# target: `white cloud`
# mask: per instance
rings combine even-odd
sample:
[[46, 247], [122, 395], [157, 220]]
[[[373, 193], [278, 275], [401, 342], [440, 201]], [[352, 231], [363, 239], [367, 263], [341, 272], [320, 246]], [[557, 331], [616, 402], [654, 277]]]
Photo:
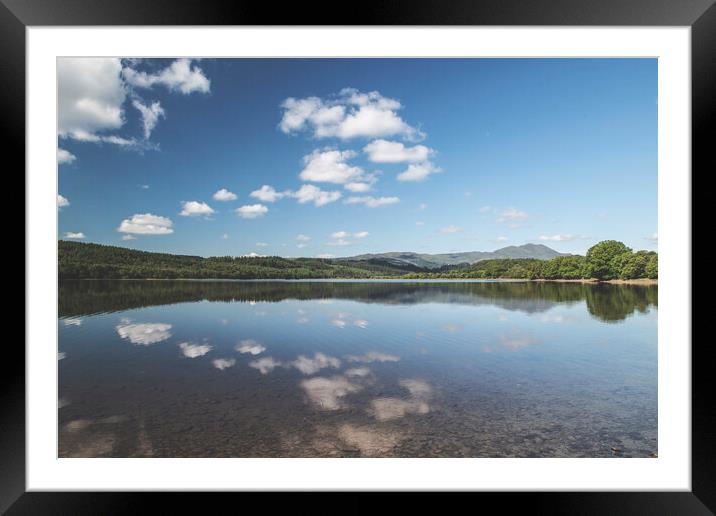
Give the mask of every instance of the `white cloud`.
[[311, 240], [311, 237], [303, 234], [298, 234], [295, 239], [303, 242], [307, 242]]
[[65, 234], [65, 238], [74, 239], [82, 239], [86, 238], [83, 232], [66, 232]]
[[509, 240], [509, 238], [505, 236], [498, 236], [496, 239], [497, 242], [505, 242]]
[[371, 137], [401, 136], [405, 139], [414, 140], [425, 137], [420, 131], [407, 124], [396, 112], [402, 106], [397, 100], [384, 97], [377, 91], [363, 93], [351, 88], [345, 88], [336, 96], [325, 100], [317, 97], [309, 97], [301, 99], [288, 98], [281, 105], [284, 111], [279, 127], [285, 134], [311, 129], [315, 138], [333, 137], [344, 139], [359, 137]]
[[122, 339], [129, 340], [132, 344], [148, 346], [169, 339], [172, 335], [169, 330], [172, 328], [172, 324], [156, 323], [148, 323], [134, 324], [124, 323], [116, 326], [116, 331]]
[[181, 350], [183, 355], [188, 358], [197, 358], [203, 356], [212, 350], [212, 346], [205, 344], [193, 344], [186, 342], [178, 344]]
[[370, 191], [372, 187], [371, 183], [365, 182], [352, 182], [345, 184], [344, 188], [352, 192], [357, 193], [362, 193]]
[[227, 233], [223, 233], [225, 234], [222, 234], [221, 238], [224, 240], [228, 240], [229, 239], [229, 235]]
[[363, 355], [349, 355], [345, 358], [350, 362], [359, 362], [363, 363], [382, 362], [395, 362], [400, 360], [400, 357], [393, 355], [375, 351], [371, 351]]
[[366, 238], [368, 235], [369, 237], [369, 232], [365, 231], [361, 231], [359, 232], [355, 233], [354, 232], [353, 237], [359, 239]]
[[498, 223], [514, 221], [522, 221], [527, 219], [530, 217], [527, 213], [514, 208], [508, 208], [501, 211], [498, 216], [497, 221]]
[[221, 359], [216, 359], [212, 361], [214, 367], [220, 370], [223, 370], [232, 367], [236, 364], [236, 360], [232, 358], [233, 359], [229, 359], [219, 358]]
[[302, 355], [298, 356], [296, 360], [292, 361], [289, 365], [297, 369], [305, 375], [312, 375], [324, 368], [332, 367], [333, 368], [339, 368], [341, 363], [338, 358], [328, 356], [322, 353], [318, 352], [315, 353], [313, 358], [308, 358]]
[[356, 152], [348, 150], [344, 151], [334, 150], [315, 150], [309, 155], [303, 157], [304, 169], [300, 172], [299, 176], [303, 181], [320, 182], [327, 182], [337, 184], [343, 184], [353, 182], [359, 179], [363, 176], [364, 172], [360, 167], [351, 166], [345, 161], [356, 156]]
[[122, 240], [124, 241], [137, 240], [135, 239], [137, 238], [130, 234], [126, 234], [122, 236]]
[[158, 235], [164, 235], [173, 233], [172, 225], [172, 221], [168, 218], [151, 214], [149, 213], [133, 215], [131, 219], [124, 219], [116, 231], [124, 233], [135, 234]]
[[281, 366], [281, 362], [278, 361], [271, 357], [264, 357], [257, 360], [250, 362], [248, 366], [260, 371], [260, 373], [264, 375], [269, 373], [277, 367]]
[[344, 231], [339, 231], [331, 234], [331, 237], [335, 239], [339, 239], [348, 237], [350, 235], [348, 232]]
[[215, 192], [212, 196], [214, 200], [226, 202], [227, 201], [233, 201], [237, 199], [237, 195], [230, 191], [225, 188], [223, 188]]
[[440, 229], [440, 232], [444, 234], [453, 234], [458, 233], [463, 231], [463, 229], [459, 227], [452, 225], [448, 226]]
[[420, 211], [424, 211], [426, 208], [427, 210], [428, 204], [426, 203], [422, 203], [418, 206], [418, 210]]
[[302, 204], [313, 202], [315, 206], [319, 207], [337, 201], [342, 195], [340, 191], [324, 191], [314, 185], [304, 185], [297, 191], [292, 193], [291, 196], [297, 199], [298, 202]]
[[261, 204], [254, 204], [252, 205], [245, 205], [238, 208], [235, 211], [240, 217], [248, 219], [252, 219], [261, 217], [268, 212], [268, 208]]
[[565, 241], [572, 241], [582, 239], [588, 239], [589, 237], [582, 235], [560, 234], [553, 235], [543, 235], [539, 236], [539, 240], [544, 241], [554, 241], [558, 242]]
[[57, 197], [57, 205], [58, 209], [69, 206], [70, 204], [69, 200], [63, 196], [58, 194]]
[[58, 109], [58, 132], [61, 137], [71, 137], [81, 139], [94, 136], [96, 132], [119, 129], [124, 123], [124, 112], [122, 107], [127, 95], [127, 90], [121, 76], [122, 65], [119, 58], [57, 58]]
[[648, 240], [654, 243], [658, 243], [658, 232], [654, 232], [653, 234], [647, 237], [644, 237]]
[[248, 353], [252, 355], [257, 355], [265, 351], [266, 347], [256, 341], [252, 339], [246, 339], [241, 341], [236, 345], [234, 349], [238, 352], [243, 354]]
[[417, 162], [426, 162], [431, 155], [435, 153], [433, 150], [423, 145], [418, 145], [411, 147], [406, 147], [403, 143], [390, 141], [379, 139], [371, 142], [362, 149], [368, 155], [368, 159], [373, 162], [382, 163]]
[[203, 202], [193, 201], [186, 201], [182, 203], [182, 210], [179, 214], [182, 216], [207, 216], [211, 215], [216, 212], [210, 206]]
[[397, 175], [397, 180], [405, 182], [419, 182], [424, 180], [431, 174], [442, 172], [442, 169], [429, 162], [421, 162], [423, 163], [410, 164], [406, 170]]
[[425, 222], [423, 221], [416, 221], [415, 224], [417, 226], [424, 226]]
[[144, 132], [144, 138], [149, 140], [151, 133], [156, 126], [160, 117], [165, 117], [165, 112], [158, 101], [153, 102], [151, 105], [144, 105], [139, 99], [134, 99], [132, 102], [133, 106], [141, 113]]
[[282, 198], [288, 194], [285, 192], [278, 192], [271, 186], [267, 185], [263, 185], [261, 188], [250, 193], [250, 196], [258, 199], [263, 202], [274, 202]]
[[268, 243], [262, 242], [257, 242], [255, 245], [258, 247], [268, 247], [269, 245]]
[[207, 93], [210, 91], [210, 81], [204, 74], [200, 67], [193, 65], [191, 59], [182, 58], [174, 61], [167, 67], [155, 73], [140, 72], [128, 66], [122, 69], [122, 74], [127, 83], [138, 88], [151, 88], [156, 84], [162, 85], [173, 91], [179, 91], [184, 94], [189, 94], [194, 92]]
[[345, 199], [345, 204], [363, 204], [370, 208], [374, 208], [382, 206], [395, 204], [400, 202], [399, 198], [394, 196], [386, 197], [359, 196], [352, 196]]
[[316, 258], [323, 259], [330, 259], [335, 258], [335, 255], [333, 254], [320, 254], [316, 255]]
[[70, 163], [74, 162], [76, 160], [76, 156], [64, 149], [58, 147], [57, 152], [57, 160], [59, 164], [63, 164]]

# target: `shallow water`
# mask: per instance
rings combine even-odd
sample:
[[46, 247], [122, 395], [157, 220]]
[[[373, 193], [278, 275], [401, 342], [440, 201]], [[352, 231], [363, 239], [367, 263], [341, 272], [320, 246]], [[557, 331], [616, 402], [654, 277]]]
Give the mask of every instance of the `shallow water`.
[[59, 457], [647, 457], [657, 452], [657, 287], [516, 282], [341, 282], [79, 281], [59, 284]]

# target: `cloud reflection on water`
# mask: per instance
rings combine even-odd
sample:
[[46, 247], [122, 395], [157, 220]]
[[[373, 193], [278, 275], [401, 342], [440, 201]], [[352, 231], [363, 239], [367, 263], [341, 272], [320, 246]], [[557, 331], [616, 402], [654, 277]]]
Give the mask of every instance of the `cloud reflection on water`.
[[148, 346], [169, 339], [172, 335], [169, 330], [172, 328], [172, 324], [156, 323], [145, 323], [133, 324], [126, 322], [116, 326], [116, 331], [122, 339], [130, 340], [131, 344]]

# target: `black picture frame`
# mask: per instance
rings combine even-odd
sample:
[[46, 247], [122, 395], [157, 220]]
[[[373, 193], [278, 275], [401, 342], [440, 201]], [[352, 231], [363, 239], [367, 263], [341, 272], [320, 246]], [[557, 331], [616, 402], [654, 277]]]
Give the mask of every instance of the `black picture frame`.
[[[571, 0], [562, 2], [546, 0], [495, 0], [480, 2], [465, 0], [396, 0], [368, 3], [341, 17], [338, 3], [318, 2], [306, 3], [244, 1], [172, 0], [0, 0], [0, 112], [3, 116], [5, 157], [14, 156], [15, 170], [25, 166], [25, 29], [32, 26], [141, 25], [345, 25], [348, 19], [352, 25], [433, 25], [634, 26], [691, 26], [692, 74], [692, 178], [716, 170], [709, 135], [716, 133], [716, 8], [713, 0]], [[530, 511], [560, 514], [713, 514], [716, 509], [716, 453], [716, 418], [713, 409], [714, 382], [707, 350], [711, 343], [705, 341], [692, 347], [692, 492], [549, 493], [485, 494], [481, 496], [496, 498], [503, 510], [527, 504]], [[6, 347], [0, 367], [0, 511], [9, 514], [80, 514], [86, 512], [101, 514], [137, 512], [144, 506], [132, 493], [25, 493], [25, 351]], [[372, 504], [358, 501], [354, 506], [366, 509]], [[144, 496], [167, 498], [168, 494], [149, 494]], [[669, 345], [689, 346], [690, 342], [674, 342]]]

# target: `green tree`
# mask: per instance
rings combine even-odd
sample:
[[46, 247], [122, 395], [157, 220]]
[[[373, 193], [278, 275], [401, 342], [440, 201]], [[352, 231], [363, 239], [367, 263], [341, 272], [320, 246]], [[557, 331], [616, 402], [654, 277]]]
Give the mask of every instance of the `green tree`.
[[658, 279], [658, 255], [654, 252], [649, 258], [648, 262], [645, 269], [645, 273], [647, 278], [654, 279]]
[[647, 277], [646, 269], [651, 257], [652, 253], [645, 251], [639, 251], [635, 253], [625, 253], [620, 261], [619, 276], [622, 279], [634, 279]]
[[631, 249], [621, 242], [613, 240], [605, 240], [593, 246], [587, 251], [586, 260], [588, 268], [588, 272], [591, 277], [602, 280], [608, 280], [617, 278], [619, 274], [619, 266], [625, 258], [623, 255], [627, 253], [631, 253]]

